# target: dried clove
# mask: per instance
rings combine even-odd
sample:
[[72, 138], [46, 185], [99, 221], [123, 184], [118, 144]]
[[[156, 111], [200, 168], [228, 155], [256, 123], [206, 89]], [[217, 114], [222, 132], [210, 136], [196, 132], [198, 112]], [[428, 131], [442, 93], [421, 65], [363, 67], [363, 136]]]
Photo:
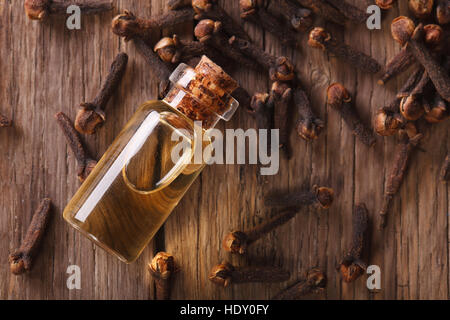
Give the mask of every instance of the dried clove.
[[307, 93], [298, 86], [294, 91], [294, 101], [299, 113], [299, 119], [296, 126], [296, 130], [298, 134], [302, 138], [307, 141], [317, 139], [321, 132], [324, 127], [324, 122], [315, 116], [311, 108], [310, 102], [306, 94]]
[[327, 284], [327, 279], [325, 273], [321, 270], [317, 268], [311, 268], [306, 274], [306, 278], [298, 282], [277, 294], [272, 300], [299, 300], [304, 296], [313, 293], [322, 293]]
[[382, 108], [378, 111], [375, 117], [374, 122], [375, 131], [382, 136], [391, 136], [398, 132], [402, 128], [404, 127], [407, 121], [400, 113], [400, 103], [404, 97], [408, 97], [422, 76], [424, 71], [423, 68], [419, 68], [413, 72], [400, 90], [397, 94], [395, 99], [390, 103], [390, 105]]
[[12, 121], [7, 117], [1, 114], [0, 115], [0, 127], [8, 127], [12, 125]]
[[369, 15], [359, 8], [351, 4], [344, 0], [325, 0], [333, 6], [344, 16], [350, 21], [353, 21], [357, 23], [361, 23], [365, 24], [369, 16]]
[[269, 130], [274, 126], [272, 125], [273, 119], [273, 106], [272, 102], [269, 98], [269, 94], [265, 93], [257, 93], [253, 95], [251, 102], [251, 107], [254, 112], [255, 117], [257, 124], [258, 129], [265, 129]]
[[330, 4], [324, 0], [297, 0], [298, 3], [303, 6], [312, 10], [313, 12], [327, 20], [341, 25], [344, 25], [346, 21], [346, 17], [334, 7]]
[[434, 1], [435, 0], [408, 0], [408, 5], [410, 10], [416, 18], [423, 19], [424, 19], [428, 18], [431, 14], [433, 9]]
[[252, 23], [256, 24], [271, 33], [275, 35], [283, 44], [287, 45], [296, 46], [297, 44], [297, 36], [296, 32], [291, 29], [287, 28], [283, 24], [279, 22], [277, 18], [270, 13], [264, 8], [259, 6], [256, 0], [240, 0], [241, 18], [247, 21], [251, 21]]
[[445, 182], [449, 181], [450, 179], [450, 155], [449, 153], [446, 157], [440, 173], [440, 179]]
[[416, 121], [424, 115], [425, 111], [423, 104], [423, 98], [428, 85], [430, 83], [430, 79], [426, 71], [424, 71], [421, 78], [417, 84], [408, 96], [402, 98], [400, 105], [400, 111], [403, 117], [407, 120], [412, 121]]
[[253, 59], [260, 65], [264, 68], [269, 71], [269, 76], [272, 81], [288, 81], [293, 80], [295, 76], [295, 72], [294, 67], [292, 63], [288, 58], [284, 57], [276, 57], [266, 52], [259, 47], [246, 40], [238, 38], [234, 36], [229, 39], [230, 45], [242, 52], [244, 55]]
[[154, 47], [154, 52], [156, 52], [161, 60], [166, 63], [177, 64], [181, 61], [189, 61], [191, 58], [203, 55], [206, 53], [205, 47], [206, 47], [203, 43], [194, 41], [184, 41], [179, 39], [177, 35], [173, 35], [172, 37], [165, 37], [158, 41]]
[[319, 187], [315, 186], [312, 191], [308, 192], [275, 194], [265, 197], [265, 205], [275, 207], [298, 207], [308, 205], [308, 206], [312, 205], [320, 208], [327, 209], [332, 205], [334, 198], [334, 193], [333, 189], [325, 187]]
[[348, 283], [352, 282], [359, 278], [367, 268], [366, 263], [361, 260], [363, 251], [365, 249], [366, 245], [368, 225], [368, 213], [365, 204], [362, 203], [355, 206], [352, 219], [353, 228], [352, 235], [352, 247], [342, 260], [338, 268], [344, 281]]
[[67, 15], [67, 9], [71, 4], [76, 4], [84, 14], [96, 14], [112, 10], [113, 6], [111, 2], [104, 2], [96, 0], [89, 0], [82, 2], [77, 1], [76, 3], [70, 2], [57, 1], [49, 0], [25, 0], [24, 5], [25, 10], [28, 17], [33, 20], [43, 20], [52, 14], [61, 15]]
[[341, 116], [352, 131], [353, 134], [358, 137], [361, 142], [370, 147], [374, 145], [376, 142], [373, 132], [366, 127], [362, 122], [359, 117], [352, 105], [352, 99], [348, 92], [342, 84], [336, 83], [330, 86], [327, 93], [328, 97], [328, 103], [331, 107], [339, 112]]
[[419, 143], [423, 136], [416, 131], [413, 124], [409, 123], [411, 127], [404, 130], [399, 130], [400, 141], [397, 146], [393, 169], [389, 175], [386, 184], [382, 208], [379, 213], [380, 217], [380, 228], [385, 228], [387, 221], [387, 214], [389, 211], [392, 203], [393, 197], [397, 194], [404, 179], [405, 174], [413, 152]]
[[310, 33], [308, 43], [311, 47], [321, 49], [332, 53], [338, 57], [346, 61], [351, 65], [364, 71], [372, 73], [376, 73], [380, 71], [381, 67], [376, 60], [365, 54], [361, 52], [357, 51], [351, 47], [332, 38], [331, 34], [324, 29], [320, 27], [315, 27]]
[[446, 70], [436, 60], [426, 47], [423, 40], [424, 36], [424, 26], [421, 24], [415, 28], [414, 22], [407, 17], [402, 16], [395, 19], [394, 20], [391, 25], [391, 31], [394, 39], [402, 45], [407, 45], [408, 50], [413, 54], [417, 61], [421, 63], [425, 69], [439, 94], [447, 101], [450, 101], [450, 78]]
[[178, 271], [173, 256], [165, 252], [158, 252], [148, 266], [150, 274], [151, 274], [155, 282], [156, 294], [156, 300], [169, 300], [171, 291], [171, 282], [173, 274]]
[[[417, 61], [411, 51], [407, 47], [403, 47], [401, 51], [389, 61], [385, 68], [385, 73], [382, 77], [378, 82], [378, 84], [383, 85], [387, 83], [391, 79], [401, 73], [407, 69]], [[433, 50], [433, 52], [439, 51], [443, 41], [444, 33], [443, 29], [437, 25], [431, 24], [424, 27], [425, 33], [425, 43], [430, 50]]]
[[438, 123], [442, 122], [446, 120], [450, 117], [450, 109], [449, 109], [446, 101], [436, 92], [435, 93], [432, 100], [430, 110], [425, 110], [426, 112], [425, 117], [424, 115], [425, 120], [429, 123]]
[[300, 32], [304, 32], [308, 30], [312, 26], [313, 22], [313, 14], [310, 9], [304, 8], [290, 0], [278, 0], [274, 1], [271, 1], [272, 6], [270, 8], [275, 10], [288, 21], [293, 29]]
[[169, 0], [168, 3], [168, 8], [171, 10], [177, 10], [182, 8], [191, 6], [192, 2], [192, 0]]
[[168, 92], [170, 88], [170, 83], [169, 79], [172, 71], [167, 64], [160, 60], [158, 56], [152, 49], [143, 39], [137, 37], [133, 39], [133, 41], [137, 50], [146, 61], [152, 69], [153, 73], [160, 82], [159, 85], [159, 97], [161, 98], [165, 97]]
[[93, 170], [97, 163], [98, 162], [90, 158], [84, 148], [79, 136], [77, 132], [73, 126], [71, 120], [62, 112], [60, 112], [55, 115], [55, 117], [58, 123], [77, 161], [78, 168], [77, 171], [77, 175], [80, 181], [83, 182]]
[[139, 37], [145, 40], [149, 40], [153, 31], [162, 29], [193, 20], [194, 12], [192, 8], [186, 8], [180, 10], [170, 11], [159, 16], [152, 17], [148, 19], [139, 18], [126, 9], [122, 14], [116, 16], [112, 21], [112, 31], [119, 36], [124, 37], [126, 41], [127, 41], [133, 38]]
[[436, 11], [436, 16], [437, 20], [440, 25], [445, 25], [449, 23], [450, 23], [450, 0], [437, 0]]
[[[290, 196], [289, 200], [292, 205], [284, 209], [279, 213], [267, 221], [247, 231], [234, 231], [227, 234], [222, 243], [224, 250], [234, 254], [245, 254], [248, 247], [268, 233], [285, 224], [297, 215], [300, 206], [307, 205], [319, 206], [322, 208], [327, 209], [330, 207], [333, 200], [333, 192], [330, 188], [317, 188], [312, 192], [289, 195]], [[271, 205], [278, 205], [278, 203], [273, 200], [275, 196], [271, 197], [267, 197], [266, 202]]]
[[290, 106], [292, 99], [292, 89], [289, 83], [285, 82], [275, 81], [272, 86], [269, 98], [274, 107], [274, 128], [279, 130], [279, 139], [280, 147], [283, 151], [284, 155], [289, 159], [291, 158], [292, 154], [290, 143]]
[[307, 273], [305, 279], [302, 280], [289, 287], [276, 295], [272, 300], [297, 300], [304, 296], [308, 294], [315, 293], [319, 293], [323, 291], [326, 286], [327, 282], [326, 276], [324, 272], [317, 268], [311, 268]]
[[391, 9], [396, 2], [396, 0], [376, 0], [376, 5], [382, 9], [384, 10], [388, 10]]
[[229, 36], [235, 36], [243, 39], [250, 40], [250, 38], [241, 25], [236, 22], [224, 9], [217, 4], [217, 0], [192, 0], [192, 6], [196, 14], [195, 17], [196, 20], [210, 19], [215, 21], [219, 21], [222, 23], [224, 32]]
[[81, 103], [81, 106], [77, 114], [75, 122], [75, 127], [77, 131], [83, 134], [94, 134], [98, 128], [102, 126], [106, 119], [105, 110], [106, 105], [117, 89], [125, 72], [128, 60], [128, 55], [125, 53], [119, 53], [116, 57], [111, 66], [110, 71], [102, 88], [93, 101]]
[[290, 272], [277, 267], [270, 267], [266, 266], [256, 267], [235, 267], [227, 262], [222, 262], [221, 264], [214, 266], [209, 275], [209, 280], [220, 286], [226, 287], [235, 283], [242, 283], [259, 282], [263, 283], [282, 282], [287, 281], [290, 277]]
[[31, 270], [34, 258], [37, 254], [37, 251], [46, 229], [50, 217], [51, 209], [51, 200], [46, 198], [41, 201], [40, 205], [34, 214], [30, 225], [28, 228], [26, 235], [19, 248], [9, 255], [10, 270], [15, 275], [19, 275]]
[[242, 53], [238, 50], [229, 44], [228, 38], [223, 31], [222, 24], [221, 22], [208, 19], [204, 19], [199, 22], [195, 28], [194, 33], [196, 37], [200, 42], [205, 43], [212, 46], [218, 50], [222, 53], [227, 57], [233, 60], [243, 66], [251, 68], [256, 69], [258, 68], [258, 64], [253, 60], [247, 57]]

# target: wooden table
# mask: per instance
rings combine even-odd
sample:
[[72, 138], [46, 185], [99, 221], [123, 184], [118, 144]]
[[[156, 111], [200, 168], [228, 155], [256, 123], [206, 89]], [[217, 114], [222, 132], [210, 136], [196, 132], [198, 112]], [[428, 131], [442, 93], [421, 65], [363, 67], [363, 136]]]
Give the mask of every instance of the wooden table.
[[[376, 229], [386, 176], [392, 165], [396, 138], [378, 139], [376, 147], [369, 149], [356, 140], [337, 113], [326, 106], [326, 87], [333, 82], [340, 81], [352, 92], [359, 113], [368, 124], [377, 109], [388, 103], [405, 79], [405, 74], [384, 88], [376, 84], [377, 77], [362, 73], [321, 52], [306, 47], [306, 35], [299, 35], [300, 49], [283, 48], [276, 38], [250, 24], [244, 24], [253, 40], [272, 53], [294, 59], [315, 111], [327, 124], [326, 130], [315, 143], [307, 143], [292, 132], [291, 140], [296, 154], [291, 161], [281, 160], [279, 175], [262, 177], [256, 165], [215, 165], [206, 168], [156, 237], [135, 264], [126, 265], [98, 248], [63, 221], [62, 211], [79, 186], [76, 175], [76, 163], [53, 117], [56, 112], [63, 111], [74, 118], [80, 102], [92, 99], [106, 76], [111, 62], [119, 51], [128, 52], [130, 59], [125, 79], [108, 107], [106, 124], [96, 135], [85, 138], [93, 155], [100, 157], [140, 104], [157, 96], [157, 83], [150, 68], [136, 52], [134, 45], [121, 40], [110, 31], [110, 21], [121, 9], [129, 9], [140, 16], [156, 15], [166, 10], [165, 0], [140, 1], [114, 0], [117, 10], [99, 17], [82, 17], [82, 30], [67, 30], [63, 18], [52, 18], [43, 23], [30, 21], [25, 15], [22, 1], [4, 1], [0, 2], [0, 112], [12, 117], [15, 126], [0, 130], [0, 173], [2, 178], [0, 186], [0, 299], [152, 299], [155, 291], [146, 266], [156, 251], [165, 250], [175, 255], [181, 269], [174, 284], [173, 299], [268, 299], [288, 284], [250, 284], [221, 289], [209, 282], [207, 275], [212, 266], [226, 259], [238, 265], [265, 264], [282, 266], [292, 271], [291, 283], [300, 278], [309, 267], [321, 266], [329, 278], [326, 293], [312, 298], [343, 299], [444, 299], [449, 298], [449, 189], [437, 180], [440, 165], [450, 145], [448, 123], [437, 125], [426, 131], [422, 149], [413, 159], [409, 172], [392, 209], [387, 228], [383, 232]], [[253, 245], [245, 257], [229, 256], [221, 247], [221, 240], [230, 229], [251, 227], [274, 213], [264, 208], [262, 197], [273, 188], [308, 189], [315, 184], [331, 186], [336, 190], [336, 202], [327, 212], [306, 208], [292, 221]], [[350, 242], [352, 209], [358, 202], [365, 202], [371, 217], [371, 263], [380, 266], [382, 273], [382, 289], [371, 293], [366, 287], [366, 275], [352, 284], [343, 284], [335, 268]], [[44, 196], [52, 197], [55, 205], [54, 215], [31, 273], [18, 277], [9, 274], [8, 253], [20, 244], [36, 207]], [[402, 0], [400, 7], [385, 13], [382, 30], [370, 31], [364, 26], [349, 26], [347, 32], [333, 26], [333, 34], [358, 49], [370, 54], [383, 64], [400, 49], [390, 36], [389, 25], [394, 17], [408, 12]], [[239, 70], [233, 74], [249, 92], [267, 91], [269, 84], [266, 74]], [[231, 121], [218, 128], [254, 128], [255, 122], [242, 108]], [[78, 265], [81, 269], [81, 290], [69, 290], [66, 285], [69, 265]], [[192, 37], [192, 24], [163, 32], [167, 36], [175, 32], [186, 38]], [[238, 0], [220, 2], [238, 20]], [[361, 7], [373, 1], [352, 1]], [[154, 34], [155, 41], [162, 35]]]

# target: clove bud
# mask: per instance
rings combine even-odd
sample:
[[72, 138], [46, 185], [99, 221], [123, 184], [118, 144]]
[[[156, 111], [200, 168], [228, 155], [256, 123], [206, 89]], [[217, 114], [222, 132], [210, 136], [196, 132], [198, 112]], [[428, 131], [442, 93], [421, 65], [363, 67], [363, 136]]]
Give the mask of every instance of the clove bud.
[[369, 56], [363, 53], [358, 51], [347, 45], [339, 42], [332, 37], [326, 30], [320, 27], [316, 27], [310, 32], [309, 37], [308, 43], [310, 47], [321, 49], [329, 52], [335, 55], [339, 58], [349, 63], [349, 65], [353, 66], [367, 72], [376, 73], [380, 71], [381, 67], [376, 60]]
[[360, 141], [369, 147], [373, 146], [376, 142], [373, 132], [366, 127], [361, 121], [352, 104], [352, 99], [348, 92], [342, 84], [336, 83], [331, 85], [328, 89], [328, 103], [331, 107], [339, 112], [341, 116], [352, 131], [355, 136], [358, 137]]
[[102, 126], [106, 119], [105, 108], [112, 95], [115, 93], [125, 73], [128, 60], [128, 55], [124, 53], [119, 53], [116, 57], [111, 66], [110, 71], [102, 88], [93, 101], [81, 103], [81, 106], [77, 114], [75, 122], [75, 127], [77, 131], [83, 134], [94, 134], [98, 128]]
[[11, 253], [9, 257], [10, 269], [13, 274], [19, 275], [31, 270], [34, 257], [37, 255], [40, 243], [44, 235], [50, 217], [52, 204], [50, 199], [43, 199], [40, 205], [34, 214], [31, 222], [24, 239], [18, 249]]
[[290, 272], [277, 267], [258, 266], [252, 267], [235, 267], [227, 262], [222, 262], [221, 264], [214, 266], [209, 275], [209, 280], [218, 285], [224, 287], [237, 283], [246, 283], [259, 282], [263, 283], [282, 282], [287, 281], [290, 277]]
[[319, 293], [323, 291], [326, 286], [327, 282], [326, 276], [324, 272], [317, 268], [311, 268], [307, 273], [305, 279], [300, 281], [279, 293], [271, 300], [297, 300], [306, 295], [312, 293]]
[[152, 260], [150, 264], [148, 265], [149, 271], [153, 278], [155, 282], [156, 292], [156, 300], [169, 300], [171, 291], [171, 282], [173, 274], [177, 271], [176, 265], [173, 256], [165, 252], [158, 252]]
[[366, 246], [368, 223], [368, 213], [365, 204], [362, 203], [355, 206], [352, 221], [353, 226], [352, 237], [352, 247], [342, 260], [338, 268], [344, 281], [348, 283], [352, 282], [359, 278], [367, 268], [367, 264], [361, 260], [363, 252]]

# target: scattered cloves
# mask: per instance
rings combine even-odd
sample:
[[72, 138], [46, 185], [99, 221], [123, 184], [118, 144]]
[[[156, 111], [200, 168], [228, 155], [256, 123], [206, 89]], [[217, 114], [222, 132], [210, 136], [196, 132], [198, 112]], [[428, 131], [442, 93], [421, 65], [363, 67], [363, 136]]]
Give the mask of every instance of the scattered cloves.
[[449, 153], [446, 157], [440, 173], [440, 179], [445, 182], [449, 181], [450, 179], [450, 155]]
[[434, 4], [434, 0], [408, 0], [408, 5], [410, 10], [416, 18], [422, 19], [426, 19], [427, 18], [431, 15], [433, 8]]
[[272, 81], [288, 81], [293, 80], [295, 76], [295, 72], [294, 67], [292, 63], [288, 58], [284, 57], [276, 57], [266, 52], [259, 47], [246, 40], [234, 36], [229, 39], [230, 45], [242, 52], [246, 56], [251, 58], [255, 60], [260, 65], [264, 68], [269, 71], [269, 76]]
[[189, 21], [193, 20], [194, 12], [192, 8], [185, 8], [185, 9], [170, 11], [158, 16], [152, 17], [148, 19], [137, 18], [132, 12], [126, 10], [121, 14], [116, 16], [112, 21], [112, 31], [119, 36], [124, 37], [126, 41], [127, 41], [133, 38], [139, 37], [145, 40], [149, 40], [152, 32], [156, 30], [159, 30]]
[[[38, 20], [42, 21], [49, 15], [53, 14], [66, 15], [68, 7], [74, 3], [69, 2], [48, 0], [25, 0], [24, 5], [25, 10], [28, 17], [33, 20]], [[104, 2], [96, 0], [89, 0], [82, 2], [76, 2], [76, 4], [84, 14], [96, 14], [112, 10], [113, 6], [111, 2]]]
[[404, 130], [400, 130], [399, 134], [400, 136], [400, 141], [397, 146], [393, 169], [390, 173], [386, 182], [384, 198], [382, 208], [379, 213], [380, 217], [380, 228], [385, 228], [387, 221], [387, 215], [390, 209], [392, 203], [393, 197], [397, 194], [404, 179], [405, 174], [413, 152], [419, 143], [423, 136], [415, 131], [414, 126], [409, 122], [411, 128]]
[[361, 52], [357, 51], [351, 47], [332, 38], [331, 34], [324, 29], [320, 27], [315, 27], [310, 33], [308, 43], [311, 47], [321, 49], [332, 53], [338, 57], [346, 61], [351, 65], [364, 71], [372, 73], [376, 73], [380, 71], [381, 67], [378, 62], [371, 57]]
[[171, 291], [171, 282], [173, 274], [178, 271], [173, 256], [165, 252], [158, 252], [148, 266], [150, 274], [151, 274], [155, 282], [156, 294], [156, 300], [169, 300]]
[[274, 107], [274, 128], [279, 130], [279, 139], [280, 147], [287, 158], [290, 159], [292, 155], [292, 152], [290, 144], [290, 107], [292, 99], [292, 89], [289, 83], [277, 81], [273, 83], [270, 94], [270, 100]]
[[223, 31], [222, 23], [218, 21], [214, 21], [209, 19], [204, 19], [199, 22], [195, 28], [194, 33], [196, 37], [200, 42], [205, 43], [212, 46], [229, 58], [240, 64], [242, 66], [248, 67], [253, 69], [257, 69], [258, 65], [255, 61], [247, 57], [238, 50], [229, 44], [229, 39]]
[[367, 13], [359, 8], [351, 4], [344, 0], [325, 0], [332, 5], [344, 16], [349, 20], [357, 23], [361, 23], [365, 24], [369, 16]]
[[15, 275], [19, 275], [31, 270], [34, 258], [37, 254], [37, 251], [46, 229], [50, 217], [51, 209], [51, 200], [46, 198], [42, 200], [40, 205], [34, 214], [30, 225], [25, 236], [25, 237], [20, 246], [17, 250], [10, 254], [9, 258], [10, 268], [11, 272]]
[[344, 25], [346, 21], [346, 17], [334, 7], [325, 0], [297, 0], [301, 5], [312, 10], [313, 12], [327, 20], [341, 25]]
[[0, 115], [0, 127], [8, 127], [12, 125], [12, 121], [7, 117], [1, 114]]
[[265, 197], [265, 205], [273, 207], [295, 207], [295, 208], [306, 205], [311, 206], [316, 206], [320, 208], [327, 209], [332, 205], [334, 198], [334, 193], [333, 189], [325, 187], [319, 187], [315, 186], [312, 191], [306, 192], [282, 194], [275, 194]]
[[260, 266], [262, 267], [255, 266], [253, 267], [235, 267], [227, 262], [222, 262], [221, 264], [214, 266], [209, 275], [209, 280], [220, 286], [226, 287], [235, 283], [244, 283], [259, 282], [263, 283], [282, 282], [287, 281], [290, 277], [290, 272], [277, 267]]
[[352, 131], [353, 134], [358, 137], [361, 142], [370, 147], [376, 143], [376, 140], [372, 131], [365, 126], [360, 119], [354, 108], [352, 104], [352, 99], [345, 87], [342, 84], [336, 83], [331, 85], [328, 89], [328, 103], [331, 107], [339, 112], [341, 116]]
[[391, 27], [393, 38], [402, 45], [407, 45], [408, 51], [409, 49], [418, 62], [422, 64], [440, 95], [447, 101], [450, 101], [450, 78], [446, 70], [436, 60], [425, 45], [424, 42], [424, 26], [421, 24], [415, 28], [414, 22], [407, 17], [402, 16], [397, 18], [392, 22]]
[[398, 0], [376, 0], [376, 5], [382, 9], [384, 10], [388, 10], [391, 9], [396, 2]]
[[90, 158], [84, 148], [79, 136], [77, 132], [73, 126], [71, 120], [62, 112], [60, 112], [55, 115], [55, 117], [73, 153], [77, 161], [78, 168], [77, 171], [77, 176], [82, 183], [88, 176], [97, 164], [97, 161]]
[[361, 260], [363, 251], [366, 246], [368, 223], [368, 213], [365, 204], [362, 203], [355, 206], [352, 221], [353, 226], [352, 237], [352, 247], [342, 260], [338, 268], [344, 281], [348, 283], [352, 282], [359, 278], [367, 268], [366, 263]]
[[210, 19], [215, 21], [219, 21], [222, 23], [224, 31], [227, 35], [231, 36], [235, 36], [243, 39], [250, 40], [249, 36], [241, 26], [221, 7], [217, 4], [217, 0], [192, 0], [192, 6], [196, 14], [195, 17], [196, 20]]
[[[378, 82], [378, 84], [383, 85], [387, 83], [391, 79], [401, 73], [407, 69], [417, 61], [411, 51], [407, 47], [403, 47], [400, 52], [389, 61], [385, 68], [385, 73], [382, 77]], [[424, 26], [425, 36], [425, 43], [429, 49], [435, 52], [440, 50], [443, 41], [444, 35], [444, 31], [440, 26], [432, 24]]]
[[315, 116], [313, 112], [308, 98], [305, 91], [298, 87], [294, 91], [294, 99], [295, 105], [298, 110], [299, 115], [299, 119], [296, 126], [296, 131], [300, 137], [307, 141], [317, 139], [321, 132], [324, 127], [324, 122]]
[[313, 22], [313, 14], [310, 9], [304, 8], [290, 0], [278, 0], [274, 1], [271, 1], [272, 6], [270, 8], [274, 9], [288, 21], [293, 29], [299, 32], [304, 32], [308, 30], [312, 26]]
[[307, 273], [305, 279], [302, 280], [289, 287], [276, 295], [272, 300], [297, 300], [308, 294], [315, 293], [319, 293], [323, 291], [326, 286], [327, 282], [326, 276], [324, 272], [317, 268], [311, 268]]
[[296, 46], [297, 44], [297, 34], [291, 29], [287, 28], [274, 16], [270, 13], [264, 8], [259, 6], [256, 0], [240, 0], [241, 18], [247, 21], [251, 21], [252, 23], [256, 24], [271, 33], [275, 35], [283, 44], [287, 45]]
[[125, 73], [128, 60], [128, 55], [124, 53], [119, 53], [116, 57], [111, 66], [110, 71], [100, 91], [92, 102], [82, 103], [75, 120], [75, 127], [77, 131], [83, 134], [94, 134], [98, 128], [102, 126], [106, 118], [105, 112], [105, 108], [112, 95], [115, 93]]

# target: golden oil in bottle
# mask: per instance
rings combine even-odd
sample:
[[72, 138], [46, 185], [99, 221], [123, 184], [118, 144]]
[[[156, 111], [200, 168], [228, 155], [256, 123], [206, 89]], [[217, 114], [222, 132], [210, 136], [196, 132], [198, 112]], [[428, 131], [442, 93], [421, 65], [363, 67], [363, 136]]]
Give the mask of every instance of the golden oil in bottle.
[[[175, 86], [163, 101], [150, 101], [142, 105], [119, 135], [66, 207], [64, 217], [70, 224], [100, 246], [127, 263], [134, 262], [163, 224], [204, 167], [203, 163], [197, 164], [193, 163], [194, 153], [200, 143], [200, 153], [210, 142], [205, 136], [199, 137], [195, 121], [202, 121], [202, 130], [213, 128], [219, 119], [229, 119], [239, 104], [228, 95], [236, 87], [235, 82], [218, 67], [204, 56], [198, 66], [194, 69], [182, 64], [175, 71], [171, 78]], [[184, 147], [179, 150], [180, 140]]]

